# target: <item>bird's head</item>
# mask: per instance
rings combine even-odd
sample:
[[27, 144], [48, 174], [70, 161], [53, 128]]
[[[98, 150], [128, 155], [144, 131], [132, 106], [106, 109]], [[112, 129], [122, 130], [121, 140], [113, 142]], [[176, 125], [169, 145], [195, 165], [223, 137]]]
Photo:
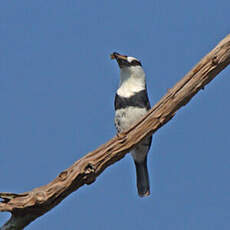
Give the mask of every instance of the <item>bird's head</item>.
[[136, 58], [125, 55], [122, 55], [116, 52], [115, 52], [110, 55], [111, 59], [115, 59], [117, 62], [120, 68], [121, 76], [125, 76], [125, 78], [129, 76], [138, 77], [143, 77], [144, 79], [145, 75], [144, 70], [143, 70], [141, 62], [137, 59]]
[[142, 65], [140, 61], [133, 57], [128, 56], [119, 54], [120, 53], [115, 52], [111, 54], [111, 59], [116, 59], [117, 62], [120, 68], [135, 67], [142, 67]]

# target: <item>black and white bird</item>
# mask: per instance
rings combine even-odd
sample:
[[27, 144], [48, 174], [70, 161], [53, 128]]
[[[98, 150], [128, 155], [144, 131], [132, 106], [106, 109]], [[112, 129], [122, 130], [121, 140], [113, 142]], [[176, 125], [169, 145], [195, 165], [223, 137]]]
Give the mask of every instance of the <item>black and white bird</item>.
[[[147, 93], [145, 75], [141, 62], [135, 58], [124, 55], [114, 52], [111, 56], [111, 58], [116, 60], [120, 68], [120, 84], [115, 97], [115, 125], [118, 133], [126, 131], [128, 129], [144, 116], [150, 108], [150, 105]], [[136, 169], [136, 176], [138, 193], [140, 197], [144, 197], [150, 195], [150, 191], [148, 171], [147, 166], [147, 155], [149, 151], [151, 144], [152, 140], [152, 136], [148, 136], [134, 147], [131, 151], [132, 157], [133, 157]]]

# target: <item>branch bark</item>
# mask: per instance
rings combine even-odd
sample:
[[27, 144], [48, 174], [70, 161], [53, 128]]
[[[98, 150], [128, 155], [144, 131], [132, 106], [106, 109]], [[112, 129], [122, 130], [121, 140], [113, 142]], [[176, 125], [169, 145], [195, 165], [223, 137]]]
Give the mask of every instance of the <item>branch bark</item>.
[[149, 112], [146, 116], [126, 132], [119, 134], [92, 152], [90, 152], [67, 169], [61, 172], [53, 181], [46, 185], [36, 188], [31, 191], [19, 194], [7, 193], [0, 193], [1, 202], [0, 203], [0, 212], [9, 212], [12, 214], [10, 219], [0, 228], [2, 230], [17, 230], [22, 229], [35, 219], [44, 214], [60, 203], [63, 199], [83, 185], [93, 183], [96, 179], [107, 167], [123, 158], [125, 154], [129, 152], [131, 148], [145, 137], [154, 133], [161, 127], [170, 120], [181, 107], [187, 104], [194, 95], [207, 84], [221, 71], [230, 63], [230, 33], [187, 74], [171, 89], [167, 93]]

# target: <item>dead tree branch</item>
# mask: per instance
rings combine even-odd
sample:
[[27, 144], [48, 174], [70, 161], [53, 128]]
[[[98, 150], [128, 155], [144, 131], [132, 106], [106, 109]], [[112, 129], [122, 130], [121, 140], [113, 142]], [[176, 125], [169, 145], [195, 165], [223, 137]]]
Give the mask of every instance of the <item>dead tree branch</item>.
[[17, 230], [22, 229], [38, 217], [44, 214], [60, 203], [63, 199], [83, 185], [93, 183], [95, 180], [107, 167], [123, 158], [128, 151], [146, 136], [156, 132], [162, 126], [169, 121], [182, 106], [186, 105], [195, 94], [207, 84], [221, 71], [230, 63], [230, 33], [208, 54], [181, 80], [171, 89], [167, 93], [149, 112], [146, 116], [129, 130], [113, 138], [103, 145], [94, 151], [89, 153], [75, 163], [70, 167], [59, 174], [53, 181], [46, 185], [36, 188], [31, 191], [20, 194], [6, 193], [0, 193], [1, 202], [0, 203], [0, 212], [9, 212], [12, 214], [10, 219], [0, 229], [3, 230]]

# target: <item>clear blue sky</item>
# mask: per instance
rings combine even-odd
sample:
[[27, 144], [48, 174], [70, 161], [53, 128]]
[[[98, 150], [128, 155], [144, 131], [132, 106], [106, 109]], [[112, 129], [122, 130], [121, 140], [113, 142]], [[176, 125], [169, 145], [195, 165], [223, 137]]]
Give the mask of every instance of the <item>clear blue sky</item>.
[[[1, 0], [0, 7], [0, 102], [1, 106], [0, 121], [0, 191], [20, 193], [48, 183], [57, 176], [60, 171], [68, 167], [76, 160], [105, 142], [115, 135], [113, 120], [113, 99], [119, 80], [119, 70], [115, 62], [109, 59], [109, 54], [114, 51], [136, 57], [141, 60], [146, 72], [149, 95], [152, 105], [156, 102], [187, 72], [224, 37], [230, 32], [230, 1], [195, 1], [169, 0], [85, 1], [23, 0], [17, 1]], [[31, 230], [50, 229], [99, 229], [106, 230], [129, 229], [136, 230], [145, 229], [168, 230], [230, 230], [230, 224], [230, 141], [229, 126], [230, 108], [229, 104], [230, 90], [230, 68], [228, 67], [185, 107], [181, 109], [173, 119], [155, 134], [148, 162], [151, 182], [151, 197], [143, 199], [138, 198], [136, 190], [134, 165], [129, 155], [105, 171], [93, 185], [83, 187], [71, 195], [58, 206], [26, 227]], [[0, 225], [8, 219], [9, 214], [0, 212]]]

